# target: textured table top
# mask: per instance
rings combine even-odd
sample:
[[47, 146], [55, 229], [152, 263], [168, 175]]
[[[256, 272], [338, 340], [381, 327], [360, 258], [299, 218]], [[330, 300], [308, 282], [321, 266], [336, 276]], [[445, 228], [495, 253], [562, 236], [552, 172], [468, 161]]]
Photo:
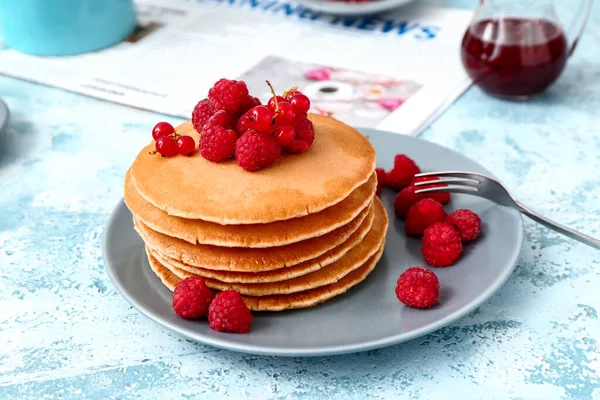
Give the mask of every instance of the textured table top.
[[[600, 320], [600, 274], [599, 253], [525, 220], [526, 238], [518, 266], [505, 286], [479, 309], [453, 325], [411, 342], [361, 354], [303, 359], [248, 356], [193, 343], [167, 331], [138, 313], [117, 293], [104, 272], [100, 245], [108, 215], [121, 197], [123, 174], [140, 147], [147, 143], [152, 127], [162, 116], [0, 76], [0, 95], [11, 108], [12, 120], [0, 143], [0, 399], [45, 398], [201, 398], [308, 399], [387, 398], [428, 399], [457, 398], [600, 399]], [[483, 164], [503, 180], [523, 202], [549, 216], [592, 235], [600, 236], [600, 136], [598, 132], [600, 101], [600, 13], [597, 7], [586, 33], [560, 81], [547, 93], [533, 102], [517, 103], [495, 100], [472, 88], [421, 136], [425, 139], [456, 149]], [[474, 7], [474, 1], [454, 1], [454, 5]]]

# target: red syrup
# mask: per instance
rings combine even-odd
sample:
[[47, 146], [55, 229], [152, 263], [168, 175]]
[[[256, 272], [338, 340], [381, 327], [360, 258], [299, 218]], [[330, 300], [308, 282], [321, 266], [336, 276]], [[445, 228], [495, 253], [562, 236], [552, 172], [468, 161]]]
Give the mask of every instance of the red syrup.
[[481, 20], [470, 27], [463, 38], [461, 54], [463, 64], [469, 76], [487, 93], [501, 97], [518, 98], [528, 98], [543, 92], [558, 78], [565, 66], [568, 56], [568, 47], [567, 40], [561, 28], [548, 20], [538, 19], [504, 18]]

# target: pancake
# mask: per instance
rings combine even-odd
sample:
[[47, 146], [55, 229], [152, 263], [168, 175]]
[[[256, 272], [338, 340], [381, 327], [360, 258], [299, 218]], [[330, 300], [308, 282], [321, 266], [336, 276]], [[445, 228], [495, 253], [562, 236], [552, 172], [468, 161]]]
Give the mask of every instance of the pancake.
[[338, 260], [361, 241], [363, 240], [372, 227], [367, 224], [363, 223], [346, 241], [318, 257], [303, 262], [293, 266], [278, 269], [270, 271], [258, 272], [246, 272], [224, 271], [212, 270], [190, 266], [174, 259], [166, 257], [156, 251], [150, 250], [153, 256], [159, 260], [162, 264], [171, 270], [176, 268], [197, 276], [214, 279], [218, 281], [230, 283], [257, 283], [278, 282], [299, 277], [318, 270]]
[[134, 217], [134, 226], [148, 247], [167, 257], [175, 259], [192, 266], [216, 270], [223, 270], [243, 272], [257, 272], [274, 270], [285, 267], [292, 266], [317, 257], [336, 247], [345, 241], [364, 223], [370, 226], [374, 218], [373, 205], [364, 210], [351, 222], [331, 232], [321, 236], [283, 246], [257, 249], [237, 247], [222, 247], [201, 244], [193, 245], [188, 242], [162, 234], [152, 230]]
[[[259, 297], [249, 296], [242, 296], [249, 309], [253, 311], [281, 311], [289, 309], [309, 308], [326, 301], [336, 296], [344, 293], [352, 287], [363, 281], [372, 271], [381, 257], [384, 247], [382, 245], [375, 254], [360, 267], [347, 275], [337, 282], [332, 284], [301, 292], [284, 295], [263, 296]], [[159, 278], [170, 290], [174, 290], [180, 280], [182, 280], [158, 262], [155, 258], [150, 255], [149, 262], [152, 269]]]
[[[375, 152], [368, 139], [355, 129], [332, 118], [310, 114], [310, 118], [315, 126], [315, 141], [307, 152], [300, 154], [283, 154], [275, 163], [260, 171], [248, 172], [239, 167], [234, 160], [218, 163], [214, 163], [204, 159], [199, 154], [189, 157], [180, 156], [167, 158], [149, 154], [155, 147], [153, 142], [140, 151], [130, 169], [131, 178], [138, 193], [147, 201], [170, 215], [191, 219], [200, 219], [221, 224], [246, 224], [267, 223], [301, 217], [321, 211], [338, 203], [349, 196], [352, 191], [368, 181], [375, 168]], [[176, 128], [179, 134], [192, 136], [198, 142], [199, 136], [189, 121]]]
[[[209, 288], [221, 291], [233, 289], [243, 295], [254, 296], [264, 296], [296, 293], [335, 283], [354, 270], [360, 267], [372, 256], [378, 251], [385, 239], [388, 222], [383, 206], [376, 207], [374, 222], [369, 232], [361, 242], [349, 251], [340, 259], [314, 272], [295, 278], [280, 282], [262, 283], [228, 283], [213, 279], [203, 278]], [[166, 268], [182, 279], [199, 276], [181, 269], [175, 268], [165, 262], [161, 257], [154, 253], [153, 256]]]
[[137, 218], [152, 230], [193, 243], [210, 244], [218, 246], [259, 248], [285, 245], [323, 235], [348, 223], [370, 204], [375, 195], [377, 180], [376, 175], [372, 174], [369, 180], [355, 190], [345, 199], [335, 205], [320, 212], [303, 217], [265, 224], [229, 225], [222, 225], [197, 219], [192, 220], [169, 215], [145, 200], [136, 190], [128, 172], [125, 179], [124, 198], [128, 207]]

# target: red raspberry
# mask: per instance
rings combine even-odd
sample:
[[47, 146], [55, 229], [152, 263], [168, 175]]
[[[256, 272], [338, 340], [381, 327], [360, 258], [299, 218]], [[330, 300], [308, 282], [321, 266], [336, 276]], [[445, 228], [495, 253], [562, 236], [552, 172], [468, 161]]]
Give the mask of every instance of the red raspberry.
[[296, 132], [296, 138], [288, 145], [283, 148], [290, 153], [302, 153], [308, 150], [311, 146], [315, 138], [315, 134], [314, 125], [306, 115], [304, 115], [297, 118], [294, 123], [294, 128]]
[[192, 122], [195, 129], [198, 133], [201, 133], [204, 126], [208, 121], [214, 114], [210, 106], [210, 101], [206, 98], [197, 103], [192, 113]]
[[444, 267], [451, 266], [458, 259], [462, 252], [463, 247], [460, 235], [456, 229], [450, 224], [443, 222], [436, 222], [427, 228], [424, 233], [421, 251], [427, 264], [436, 267]]
[[240, 136], [252, 130], [250, 127], [251, 119], [251, 115], [249, 111], [248, 111], [242, 115], [238, 120], [236, 126], [236, 131]]
[[[450, 193], [422, 193], [421, 196], [434, 199], [442, 204], [445, 204], [449, 202], [451, 197]], [[418, 182], [422, 182], [434, 180], [439, 180], [439, 177], [431, 176], [421, 177], [414, 178], [410, 185], [412, 186]], [[448, 185], [442, 184], [432, 184], [430, 185], [416, 187], [420, 189], [427, 187], [444, 187]]]
[[414, 177], [414, 175], [421, 172], [419, 168], [413, 160], [403, 154], [397, 154], [394, 159], [394, 166], [391, 171], [388, 172], [386, 179], [387, 185], [395, 189], [400, 190], [410, 184]]
[[403, 303], [409, 307], [422, 308], [428, 308], [434, 305], [438, 299], [440, 291], [439, 282], [437, 276], [429, 269], [417, 267], [411, 267], [399, 276], [395, 290], [397, 298]]
[[415, 204], [426, 197], [422, 194], [417, 194], [414, 192], [418, 189], [414, 186], [410, 185], [399, 192], [396, 198], [394, 203], [395, 215], [399, 218], [405, 218], [410, 208]]
[[471, 241], [477, 238], [481, 229], [481, 221], [479, 216], [475, 213], [466, 209], [459, 209], [449, 214], [446, 220], [446, 222], [453, 225], [458, 231], [463, 241], [466, 242]]
[[224, 79], [219, 79], [209, 91], [208, 98], [210, 102], [211, 108], [215, 111], [223, 110], [230, 114], [234, 115], [247, 105], [249, 95], [247, 86], [244, 81], [240, 81]]
[[237, 136], [234, 131], [225, 127], [230, 121], [226, 112], [222, 111], [217, 111], [204, 126], [200, 138], [200, 143], [199, 147], [200, 153], [204, 158], [210, 161], [217, 162], [225, 160], [231, 157], [235, 151]]
[[245, 333], [249, 331], [252, 320], [252, 314], [244, 302], [240, 294], [234, 290], [227, 290], [218, 294], [210, 305], [208, 316], [209, 324], [211, 328], [219, 331], [237, 333]]
[[263, 168], [275, 162], [281, 153], [281, 147], [276, 141], [273, 136], [263, 132], [250, 131], [239, 138], [236, 145], [236, 160], [239, 166], [248, 171], [255, 171]]
[[386, 173], [384, 169], [380, 168], [376, 168], [375, 170], [377, 177], [377, 187], [376, 194], [379, 195], [380, 193], [381, 188], [386, 184]]
[[208, 315], [209, 307], [214, 298], [214, 294], [205, 284], [204, 280], [197, 278], [187, 278], [180, 281], [177, 285], [174, 291], [172, 301], [172, 306], [177, 315], [185, 319], [197, 319]]
[[446, 220], [447, 215], [440, 203], [432, 199], [426, 198], [419, 201], [410, 208], [406, 217], [405, 230], [409, 235], [418, 236], [422, 235], [425, 230], [432, 224], [436, 222], [442, 222]]

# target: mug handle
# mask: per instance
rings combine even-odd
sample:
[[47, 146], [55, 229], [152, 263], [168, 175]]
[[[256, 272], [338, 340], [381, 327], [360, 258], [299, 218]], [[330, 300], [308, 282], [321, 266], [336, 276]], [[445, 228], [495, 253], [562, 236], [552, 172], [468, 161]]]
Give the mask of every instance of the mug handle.
[[581, 0], [580, 7], [573, 21], [569, 31], [570, 37], [574, 37], [568, 53], [569, 57], [572, 55], [583, 33], [589, 19], [593, 2], [593, 0]]

